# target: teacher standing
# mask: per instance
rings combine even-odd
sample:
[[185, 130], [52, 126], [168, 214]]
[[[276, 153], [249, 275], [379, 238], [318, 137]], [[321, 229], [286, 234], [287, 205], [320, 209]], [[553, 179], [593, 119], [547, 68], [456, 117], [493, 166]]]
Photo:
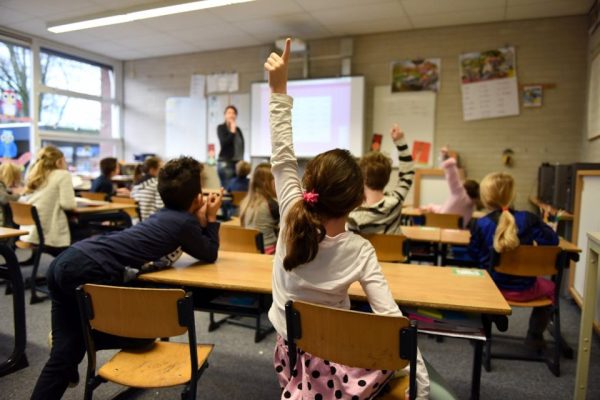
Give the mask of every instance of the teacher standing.
[[225, 122], [217, 127], [217, 132], [220, 144], [220, 152], [218, 158], [218, 173], [222, 187], [226, 187], [229, 180], [235, 176], [235, 164], [239, 161], [243, 159], [244, 153], [244, 139], [241, 131], [237, 125], [237, 116], [238, 112], [236, 106], [228, 105], [224, 111]]

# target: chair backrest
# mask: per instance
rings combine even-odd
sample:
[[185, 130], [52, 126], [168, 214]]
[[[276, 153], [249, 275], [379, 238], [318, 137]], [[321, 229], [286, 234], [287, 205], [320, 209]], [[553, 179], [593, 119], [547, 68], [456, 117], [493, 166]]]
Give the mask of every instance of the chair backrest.
[[181, 319], [184, 313], [180, 310], [187, 293], [180, 289], [157, 289], [135, 288], [85, 284], [78, 289], [80, 309], [88, 319], [91, 328], [109, 334], [133, 338], [151, 338], [177, 336], [188, 332], [187, 321]]
[[382, 262], [405, 262], [408, 258], [408, 241], [405, 235], [379, 234], [363, 235], [374, 247], [378, 260]]
[[249, 193], [245, 192], [237, 191], [233, 191], [232, 193], [231, 191], [232, 201], [232, 205], [238, 207], [239, 207], [242, 201], [246, 196]]
[[23, 203], [12, 201], [9, 202], [12, 217], [12, 221], [16, 224], [20, 226], [35, 226], [37, 233], [38, 233], [39, 245], [44, 245], [45, 241], [44, 238], [44, 234], [36, 207], [30, 204]]
[[425, 213], [425, 226], [442, 228], [445, 229], [461, 229], [463, 226], [462, 216], [457, 214], [435, 213]]
[[387, 316], [340, 309], [299, 301], [287, 301], [286, 306], [286, 315], [290, 368], [295, 368], [296, 358], [296, 347], [315, 356], [351, 367], [369, 369], [396, 370], [411, 364], [411, 391], [416, 389], [416, 366], [417, 340], [416, 325], [404, 316]]
[[551, 276], [558, 274], [558, 268], [565, 265], [561, 264], [562, 260], [559, 256], [561, 252], [560, 246], [548, 246], [520, 245], [514, 250], [501, 253], [494, 253], [494, 258], [493, 263], [495, 271], [511, 275], [528, 277], [543, 276]]
[[139, 210], [139, 206], [136, 200], [131, 198], [125, 197], [116, 196], [112, 196], [111, 198], [111, 202], [115, 203], [124, 204], [129, 204], [137, 206], [134, 208], [129, 208], [122, 210], [126, 213], [131, 217], [134, 218], [139, 218], [137, 219], [141, 221], [141, 216]]
[[79, 197], [85, 198], [90, 200], [101, 201], [105, 201], [107, 196], [106, 193], [98, 192], [91, 192], [83, 191], [79, 193]]
[[228, 251], [255, 253], [264, 253], [264, 247], [263, 236], [261, 232], [255, 229], [249, 228], [245, 228], [229, 225], [221, 225], [219, 230], [220, 240], [219, 250]]

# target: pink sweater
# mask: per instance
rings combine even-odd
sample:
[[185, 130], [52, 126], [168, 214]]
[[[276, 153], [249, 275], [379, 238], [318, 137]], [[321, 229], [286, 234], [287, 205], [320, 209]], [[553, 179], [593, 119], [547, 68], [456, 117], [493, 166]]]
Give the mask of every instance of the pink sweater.
[[463, 218], [463, 227], [466, 227], [472, 216], [475, 206], [473, 202], [466, 192], [460, 179], [455, 158], [448, 158], [440, 165], [444, 170], [445, 175], [450, 191], [450, 195], [443, 205], [429, 205], [424, 208], [427, 210], [436, 213], [443, 213], [460, 214]]

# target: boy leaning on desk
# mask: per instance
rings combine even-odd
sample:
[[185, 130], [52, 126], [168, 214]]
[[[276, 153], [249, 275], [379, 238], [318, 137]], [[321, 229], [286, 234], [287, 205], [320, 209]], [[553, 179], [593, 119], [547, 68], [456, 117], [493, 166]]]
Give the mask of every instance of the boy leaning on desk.
[[[222, 193], [211, 193], [206, 201], [203, 197], [201, 185], [201, 163], [189, 157], [182, 157], [168, 162], [159, 173], [158, 189], [165, 207], [146, 220], [126, 230], [77, 242], [62, 253], [50, 264], [47, 276], [52, 304], [52, 347], [50, 356], [37, 381], [31, 399], [49, 400], [60, 399], [69, 385], [76, 384], [79, 380], [77, 368], [85, 353], [84, 341], [75, 291], [78, 286], [85, 283], [120, 285], [134, 278], [147, 268], [155, 268], [170, 261], [183, 251], [200, 260], [211, 263], [216, 260], [219, 246], [219, 224], [216, 217], [222, 201]], [[102, 333], [95, 341], [100, 349], [147, 346], [150, 340], [127, 339]]]

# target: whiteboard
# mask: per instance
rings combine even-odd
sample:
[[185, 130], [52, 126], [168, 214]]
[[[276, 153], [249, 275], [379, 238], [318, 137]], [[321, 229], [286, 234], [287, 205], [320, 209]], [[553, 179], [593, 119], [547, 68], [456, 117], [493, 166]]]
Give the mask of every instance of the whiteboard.
[[207, 96], [207, 144], [215, 144], [215, 155], [217, 159], [220, 151], [220, 146], [217, 133], [217, 127], [224, 122], [224, 114], [225, 108], [229, 105], [233, 105], [238, 109], [237, 126], [241, 129], [244, 140], [244, 159], [249, 160], [251, 142], [250, 121], [250, 96], [248, 92], [244, 94], [233, 94], [211, 95]]
[[[600, 176], [583, 176], [583, 189], [581, 192], [581, 197], [578, 232], [574, 232], [577, 238], [577, 245], [582, 251], [579, 262], [577, 262], [574, 277], [573, 286], [577, 293], [583, 298], [585, 275], [587, 267], [586, 263], [587, 257], [587, 248], [588, 244], [587, 235], [588, 232], [600, 232], [600, 214], [598, 211], [598, 204], [600, 204]], [[595, 321], [600, 321], [600, 307], [596, 306], [596, 312]], [[595, 304], [600, 305], [600, 291], [598, 291], [598, 297]], [[600, 276], [597, 284], [600, 288]]]
[[378, 133], [383, 135], [381, 147], [382, 152], [387, 152], [392, 158], [394, 165], [398, 165], [398, 158], [397, 151], [390, 137], [389, 131], [396, 122], [405, 133], [408, 144], [412, 150], [414, 140], [431, 143], [428, 160], [429, 164], [421, 164], [431, 166], [433, 162], [433, 148], [435, 121], [435, 111], [436, 93], [431, 91], [392, 93], [390, 85], [374, 87], [374, 114], [373, 133]]
[[206, 142], [206, 100], [202, 98], [178, 97], [171, 97], [166, 100], [166, 135], [165, 142], [166, 146], [164, 155], [167, 159], [174, 158], [184, 155], [191, 156], [199, 160], [205, 160], [207, 147]]
[[587, 137], [590, 139], [600, 136], [600, 53], [595, 57], [590, 66], [590, 78], [588, 90], [588, 101], [587, 124]]
[[418, 205], [414, 205], [420, 207], [433, 204], [438, 205], [444, 204], [450, 195], [450, 190], [447, 182], [444, 176], [436, 176], [426, 175], [421, 177], [420, 188], [420, 200]]

